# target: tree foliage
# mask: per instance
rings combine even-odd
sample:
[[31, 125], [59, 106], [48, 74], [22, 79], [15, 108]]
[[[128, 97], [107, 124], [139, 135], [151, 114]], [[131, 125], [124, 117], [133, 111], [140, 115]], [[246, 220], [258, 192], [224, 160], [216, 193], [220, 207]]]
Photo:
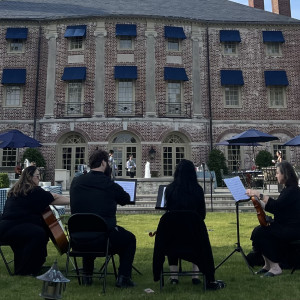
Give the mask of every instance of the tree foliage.
[[208, 167], [211, 171], [215, 171], [218, 186], [222, 186], [222, 180], [221, 169], [223, 169], [224, 174], [228, 174], [228, 168], [226, 164], [226, 159], [224, 154], [221, 150], [217, 149], [212, 149], [209, 155], [209, 158], [207, 163]]
[[272, 159], [273, 159], [272, 155], [269, 151], [265, 150], [260, 150], [255, 159], [255, 163], [259, 168], [271, 166], [272, 164]]
[[41, 152], [36, 148], [27, 148], [24, 152], [22, 159], [22, 162], [24, 162], [26, 158], [30, 162], [35, 162], [37, 167], [46, 167], [46, 163], [44, 158]]

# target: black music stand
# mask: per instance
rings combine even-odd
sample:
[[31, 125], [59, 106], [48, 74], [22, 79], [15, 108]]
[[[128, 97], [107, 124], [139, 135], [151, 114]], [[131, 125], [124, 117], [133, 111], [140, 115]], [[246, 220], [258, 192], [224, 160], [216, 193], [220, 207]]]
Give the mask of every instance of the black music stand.
[[247, 260], [246, 256], [240, 244], [239, 224], [239, 203], [242, 202], [246, 202], [250, 200], [238, 200], [240, 201], [236, 201], [236, 218], [237, 224], [236, 222], [237, 228], [237, 241], [235, 249], [220, 263], [215, 267], [215, 271], [216, 270], [224, 263], [236, 252], [242, 253], [241, 254], [242, 256], [252, 274], [254, 274], [254, 272], [252, 268], [249, 264]]

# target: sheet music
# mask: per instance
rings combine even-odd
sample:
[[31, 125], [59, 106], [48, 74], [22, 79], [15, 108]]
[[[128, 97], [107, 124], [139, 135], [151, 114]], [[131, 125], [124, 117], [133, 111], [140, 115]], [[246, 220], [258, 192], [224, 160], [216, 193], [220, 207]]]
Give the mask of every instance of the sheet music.
[[165, 185], [160, 185], [159, 188], [157, 198], [156, 207], [154, 208], [158, 209], [162, 209], [164, 210], [166, 209], [165, 205], [166, 205], [165, 195], [165, 191], [167, 186]]
[[132, 180], [133, 181], [121, 180], [115, 180], [115, 183], [119, 184], [130, 196], [130, 202], [134, 203], [135, 202], [136, 188], [136, 181]]
[[246, 191], [239, 177], [237, 176], [235, 177], [224, 179], [224, 181], [229, 190], [233, 196], [233, 198], [236, 200], [234, 201], [248, 200], [249, 198], [250, 197], [246, 195]]

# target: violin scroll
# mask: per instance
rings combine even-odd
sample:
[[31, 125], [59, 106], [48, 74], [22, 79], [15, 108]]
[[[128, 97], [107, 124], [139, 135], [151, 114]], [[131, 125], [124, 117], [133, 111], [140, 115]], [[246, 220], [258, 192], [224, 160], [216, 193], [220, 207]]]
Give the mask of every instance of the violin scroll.
[[155, 232], [149, 232], [149, 236], [152, 237], [154, 237], [156, 235], [157, 231], [153, 231]]

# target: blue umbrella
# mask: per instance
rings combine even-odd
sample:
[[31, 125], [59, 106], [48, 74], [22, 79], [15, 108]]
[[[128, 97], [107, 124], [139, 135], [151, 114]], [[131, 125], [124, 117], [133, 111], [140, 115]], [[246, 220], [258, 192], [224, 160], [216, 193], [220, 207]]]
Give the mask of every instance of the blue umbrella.
[[284, 144], [282, 145], [285, 146], [300, 146], [300, 135], [299, 135], [295, 137]]
[[230, 144], [235, 143], [251, 143], [262, 142], [266, 142], [274, 140], [278, 140], [279, 138], [269, 134], [259, 131], [255, 129], [250, 129], [248, 130], [243, 132], [237, 135], [236, 135], [231, 138], [227, 140]]
[[238, 143], [229, 143], [227, 140], [223, 140], [225, 141], [222, 141], [218, 143], [216, 143], [216, 145], [233, 146], [262, 146], [261, 144], [257, 143], [240, 143], [242, 142]]
[[17, 130], [12, 130], [5, 133], [1, 134], [0, 135], [0, 148], [20, 148], [27, 147], [32, 148], [39, 147], [43, 146], [39, 143], [40, 142], [30, 137]]

